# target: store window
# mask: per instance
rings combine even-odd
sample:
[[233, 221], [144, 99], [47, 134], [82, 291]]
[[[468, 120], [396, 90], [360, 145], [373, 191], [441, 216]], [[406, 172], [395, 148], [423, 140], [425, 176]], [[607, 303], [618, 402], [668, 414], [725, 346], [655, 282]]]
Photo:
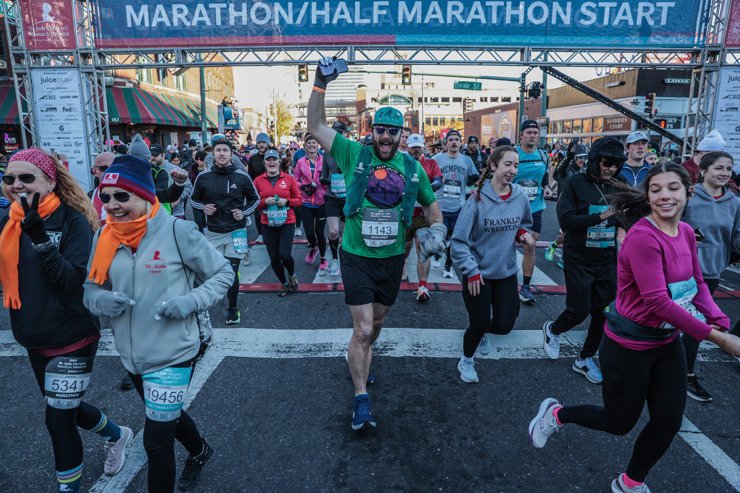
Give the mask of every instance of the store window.
[[552, 133], [554, 134], [558, 134], [562, 133], [562, 121], [557, 121], [553, 122], [553, 129]]
[[600, 118], [595, 118], [593, 119], [592, 132], [595, 133], [602, 133], [603, 131], [603, 117], [598, 117]]
[[563, 123], [562, 133], [564, 134], [568, 134], [572, 132], [572, 121], [570, 120], [565, 120], [561, 123]]
[[572, 127], [572, 132], [576, 134], [580, 134], [582, 131], [582, 120], [580, 119], [576, 119], [578, 120], [573, 120]]
[[591, 133], [592, 131], [592, 119], [588, 118], [590, 119], [583, 119], [582, 132], [585, 133]]

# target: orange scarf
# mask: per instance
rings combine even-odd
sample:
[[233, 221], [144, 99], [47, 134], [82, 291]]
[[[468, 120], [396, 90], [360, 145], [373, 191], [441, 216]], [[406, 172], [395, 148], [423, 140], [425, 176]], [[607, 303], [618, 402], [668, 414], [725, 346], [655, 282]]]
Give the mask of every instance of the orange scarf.
[[[0, 236], [0, 282], [3, 288], [3, 304], [6, 308], [21, 309], [21, 301], [19, 295], [18, 272], [20, 237], [22, 230], [20, 224], [25, 216], [22, 206], [17, 202], [13, 202], [10, 209], [9, 219]], [[39, 205], [38, 212], [44, 220], [55, 211], [61, 204], [60, 200], [55, 193], [50, 193]]]
[[108, 278], [108, 271], [120, 244], [136, 249], [147, 230], [147, 221], [155, 216], [161, 207], [158, 198], [149, 213], [135, 220], [124, 222], [115, 222], [115, 218], [112, 214], [107, 216], [106, 224], [99, 236], [88, 279], [102, 285]]

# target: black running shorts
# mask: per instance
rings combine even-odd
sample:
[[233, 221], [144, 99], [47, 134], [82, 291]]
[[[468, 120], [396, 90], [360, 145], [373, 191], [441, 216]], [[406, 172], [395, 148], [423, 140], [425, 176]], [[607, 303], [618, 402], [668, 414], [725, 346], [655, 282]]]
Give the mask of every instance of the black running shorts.
[[400, 288], [404, 261], [404, 255], [399, 255], [386, 258], [372, 258], [359, 256], [348, 252], [342, 249], [340, 253], [341, 259], [341, 272], [345, 296], [345, 303], [352, 306], [363, 305], [376, 302], [389, 307], [394, 304]]

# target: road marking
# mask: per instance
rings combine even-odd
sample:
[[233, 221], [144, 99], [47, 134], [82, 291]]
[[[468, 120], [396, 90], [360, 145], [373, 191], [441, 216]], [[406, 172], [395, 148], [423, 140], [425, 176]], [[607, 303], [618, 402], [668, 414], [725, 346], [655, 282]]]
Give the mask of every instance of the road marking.
[[711, 466], [737, 491], [740, 491], [740, 466], [736, 463], [719, 447], [710, 439], [703, 434], [693, 423], [684, 416], [681, 430], [679, 431], [679, 435]]
[[240, 262], [240, 267], [239, 271], [241, 275], [240, 280], [240, 284], [249, 284], [254, 283], [264, 270], [270, 266], [270, 260], [265, 245], [259, 244], [250, 247], [250, 265], [246, 266], [243, 262]]
[[[89, 491], [93, 493], [122, 493], [138, 474], [148, 460], [143, 445], [143, 426], [129, 444], [124, 465], [120, 472], [112, 477], [103, 475], [95, 482]], [[221, 355], [208, 351], [197, 365], [189, 388], [187, 398], [182, 409], [187, 410], [209, 377], [223, 359]], [[143, 401], [140, 406], [143, 413]]]

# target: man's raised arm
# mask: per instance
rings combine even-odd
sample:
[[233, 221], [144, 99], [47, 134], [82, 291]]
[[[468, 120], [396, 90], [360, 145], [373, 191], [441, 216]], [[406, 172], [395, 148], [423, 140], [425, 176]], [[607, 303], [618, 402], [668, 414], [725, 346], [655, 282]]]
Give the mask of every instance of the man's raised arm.
[[336, 132], [327, 126], [325, 106], [325, 95], [327, 84], [338, 77], [336, 72], [328, 76], [324, 76], [320, 69], [320, 65], [328, 65], [334, 60], [330, 57], [324, 57], [319, 62], [316, 72], [313, 88], [309, 100], [307, 110], [307, 121], [308, 131], [326, 152], [331, 153], [331, 149]]

